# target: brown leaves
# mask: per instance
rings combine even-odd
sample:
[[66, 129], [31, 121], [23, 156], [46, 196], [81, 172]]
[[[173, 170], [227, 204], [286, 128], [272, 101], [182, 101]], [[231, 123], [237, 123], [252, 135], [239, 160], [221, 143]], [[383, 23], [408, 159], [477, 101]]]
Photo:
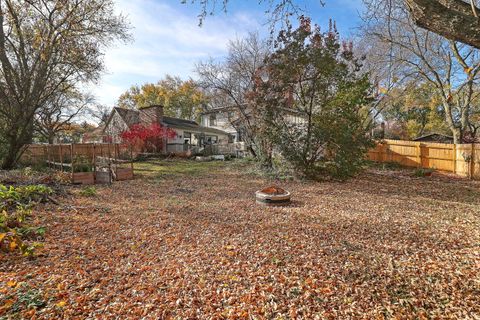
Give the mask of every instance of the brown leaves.
[[[315, 183], [295, 182], [281, 183], [283, 187], [293, 192], [294, 204], [284, 208], [266, 208], [255, 205], [254, 191], [273, 182], [257, 178], [223, 165], [193, 174], [174, 174], [167, 178], [122, 182], [98, 191], [96, 199], [80, 197], [71, 201], [77, 210], [65, 208], [57, 212], [41, 212], [41, 223], [48, 227], [45, 242], [45, 254], [33, 260], [9, 258], [1, 261], [0, 277], [0, 313], [25, 318], [31, 312], [37, 319], [56, 318], [236, 319], [349, 319], [473, 318], [479, 314], [478, 295], [480, 287], [478, 244], [480, 240], [480, 190], [477, 182], [439, 178], [415, 179], [401, 172], [371, 172], [346, 183]], [[36, 292], [35, 298], [46, 303], [33, 308], [21, 303], [15, 312], [12, 305], [23, 299], [29, 291]], [[93, 209], [92, 202], [111, 209], [107, 212]], [[180, 195], [175, 191], [180, 188], [191, 191]]]

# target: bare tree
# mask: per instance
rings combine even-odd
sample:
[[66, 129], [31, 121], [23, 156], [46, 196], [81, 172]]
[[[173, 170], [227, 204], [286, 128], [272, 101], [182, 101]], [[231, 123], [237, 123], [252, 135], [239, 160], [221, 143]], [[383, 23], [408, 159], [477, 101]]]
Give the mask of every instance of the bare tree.
[[110, 115], [112, 110], [109, 106], [101, 104], [95, 103], [90, 104], [85, 112], [94, 119], [94, 120], [99, 126], [107, 124], [106, 123]]
[[199, 63], [196, 67], [196, 71], [199, 76], [199, 85], [209, 92], [214, 96], [210, 99], [215, 101], [219, 104], [230, 107], [234, 110], [234, 116], [230, 118], [231, 123], [238, 130], [242, 130], [244, 134], [247, 145], [253, 155], [260, 156], [263, 152], [260, 138], [257, 134], [259, 122], [255, 118], [253, 110], [254, 106], [249, 103], [248, 95], [254, 90], [255, 82], [258, 71], [263, 65], [265, 59], [269, 53], [269, 47], [265, 41], [260, 39], [257, 33], [251, 33], [244, 39], [240, 39], [230, 42], [229, 47], [229, 53], [224, 61], [215, 61], [211, 59], [207, 61]]
[[93, 96], [70, 90], [69, 92], [61, 92], [55, 95], [43, 105], [39, 109], [35, 117], [35, 129], [36, 133], [50, 144], [54, 143], [55, 137], [68, 126], [71, 125], [73, 120], [84, 114], [90, 104], [91, 105], [94, 101]]
[[33, 134], [34, 118], [40, 108], [46, 104], [59, 89], [63, 90], [80, 82], [94, 81], [98, 79], [103, 67], [102, 53], [104, 49], [118, 39], [124, 40], [128, 39], [128, 27], [123, 16], [114, 14], [114, 0], [66, 0], [62, 1], [46, 0], [0, 0], [0, 125], [2, 168], [10, 168], [15, 164], [24, 144], [29, 142]]
[[[292, 17], [298, 18], [305, 13], [306, 8], [304, 4], [297, 0], [257, 0], [259, 4], [266, 4], [268, 9], [266, 10], [267, 22], [270, 26], [270, 30], [273, 35], [274, 30], [277, 25], [284, 26], [289, 23], [289, 18]], [[228, 5], [231, 0], [181, 0], [182, 3], [193, 3], [191, 4], [200, 3], [199, 24], [201, 26], [208, 15], [212, 15], [219, 11], [227, 12]], [[324, 1], [322, 0], [315, 0], [319, 5], [324, 6]]]
[[[409, 11], [413, 20], [416, 25], [441, 35], [448, 39], [461, 42], [480, 49], [480, 8], [478, 8], [476, 0], [403, 0], [404, 4]], [[274, 26], [280, 22], [282, 24], [292, 16], [297, 17], [305, 13], [305, 9], [298, 0], [258, 0], [258, 4], [267, 3], [269, 6], [268, 14], [272, 32]], [[199, 15], [201, 25], [207, 15], [212, 14], [219, 10], [226, 12], [228, 4], [232, 0], [182, 0], [182, 4], [188, 2], [201, 4], [201, 11]], [[389, 4], [392, 0], [378, 0], [376, 2]], [[324, 1], [318, 1], [323, 5]]]
[[[366, 41], [370, 43], [374, 49], [369, 52], [377, 61], [381, 61], [384, 67], [383, 74], [389, 78], [391, 82], [400, 87], [403, 80], [423, 82], [431, 84], [440, 98], [445, 117], [445, 121], [451, 131], [456, 143], [460, 142], [462, 138], [471, 125], [472, 103], [478, 96], [477, 85], [479, 80], [480, 64], [480, 54], [478, 50], [463, 44], [448, 40], [438, 35], [416, 26], [402, 2], [393, 0], [383, 6], [378, 6], [371, 10], [366, 18], [367, 22], [363, 30]], [[372, 3], [376, 5], [377, 1], [366, 1], [367, 5], [373, 8]]]

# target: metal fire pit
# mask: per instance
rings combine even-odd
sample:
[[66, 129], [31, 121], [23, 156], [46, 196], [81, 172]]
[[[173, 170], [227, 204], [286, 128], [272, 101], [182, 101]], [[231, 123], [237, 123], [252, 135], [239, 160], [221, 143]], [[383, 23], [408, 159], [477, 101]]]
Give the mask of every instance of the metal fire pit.
[[256, 199], [256, 203], [261, 205], [270, 206], [285, 206], [291, 203], [291, 196], [290, 192], [278, 187], [273, 186], [255, 192]]

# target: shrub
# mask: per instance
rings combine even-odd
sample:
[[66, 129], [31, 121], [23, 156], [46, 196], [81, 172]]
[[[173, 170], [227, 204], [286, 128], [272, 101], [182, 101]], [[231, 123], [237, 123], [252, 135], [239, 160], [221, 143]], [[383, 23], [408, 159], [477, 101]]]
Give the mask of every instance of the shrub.
[[91, 186], [86, 186], [88, 187], [84, 187], [80, 192], [80, 195], [86, 197], [93, 197], [97, 195], [97, 189], [95, 187]]
[[33, 255], [35, 249], [42, 245], [32, 240], [35, 240], [44, 235], [45, 231], [44, 227], [32, 227], [27, 224], [27, 221], [32, 214], [32, 209], [35, 204], [47, 201], [49, 196], [54, 192], [51, 188], [41, 185], [32, 185], [16, 187], [0, 185], [0, 250], [11, 252], [19, 250], [23, 254], [27, 256]]
[[15, 187], [11, 186], [7, 187], [3, 185], [0, 185], [0, 210], [5, 210], [9, 211], [19, 207], [26, 207], [39, 202], [45, 202], [49, 196], [53, 193], [52, 189], [43, 185], [31, 185]]
[[362, 74], [360, 61], [355, 57], [349, 44], [340, 44], [338, 34], [333, 26], [327, 33], [321, 33], [318, 27], [311, 26], [309, 19], [303, 18], [298, 29], [294, 30], [290, 27], [285, 31], [281, 32], [276, 42], [276, 51], [268, 58], [256, 81], [256, 90], [249, 95], [254, 106], [263, 114], [262, 118], [270, 130], [264, 130], [274, 144], [274, 149], [302, 176], [315, 179], [327, 175], [342, 179], [353, 175], [363, 167], [366, 153], [373, 144], [369, 137], [368, 107], [372, 99], [372, 87], [366, 75]]
[[177, 135], [173, 129], [165, 127], [157, 123], [153, 123], [147, 126], [140, 124], [135, 124], [125, 131], [121, 133], [121, 137], [124, 143], [134, 148], [150, 152], [160, 152], [165, 144], [165, 140], [169, 138], [173, 138]]

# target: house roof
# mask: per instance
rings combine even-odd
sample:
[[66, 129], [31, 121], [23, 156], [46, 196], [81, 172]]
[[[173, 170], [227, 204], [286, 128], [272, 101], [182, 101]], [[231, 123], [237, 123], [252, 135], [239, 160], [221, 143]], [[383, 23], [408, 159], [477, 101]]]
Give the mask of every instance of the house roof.
[[162, 122], [169, 127], [174, 128], [178, 128], [186, 130], [196, 131], [197, 132], [208, 133], [221, 134], [228, 135], [228, 133], [224, 131], [217, 129], [208, 127], [200, 126], [197, 122], [189, 120], [182, 119], [165, 116], [163, 116], [163, 118]]
[[163, 122], [168, 125], [175, 126], [198, 126], [198, 124], [194, 121], [183, 119], [165, 116], [163, 116]]
[[[218, 134], [228, 135], [228, 133], [224, 131], [215, 128], [205, 127], [200, 125], [195, 121], [177, 118], [164, 116], [162, 118], [162, 124], [168, 127], [173, 128], [188, 130], [195, 132]], [[140, 123], [141, 119], [140, 115], [140, 111], [136, 110], [117, 107], [114, 107], [114, 111], [116, 111], [125, 123], [130, 127], [135, 124]]]
[[[233, 106], [226, 106], [213, 108], [209, 110], [205, 110], [205, 111], [201, 113], [201, 115], [205, 115], [215, 113], [226, 111], [234, 109], [238, 108], [237, 107], [232, 105]], [[245, 103], [244, 106], [247, 106]]]
[[140, 120], [139, 111], [137, 110], [122, 108], [118, 107], [114, 107], [114, 109], [128, 126], [129, 127], [140, 122]]
[[[207, 110], [201, 113], [201, 115], [206, 115], [233, 110], [236, 111], [241, 107], [232, 105], [231, 106], [227, 106], [214, 108], [213, 109]], [[293, 114], [298, 114], [301, 113], [297, 110], [292, 108], [282, 107], [277, 107], [278, 110], [280, 110]], [[245, 113], [248, 112], [248, 105], [246, 104], [242, 104], [241, 106]]]
[[453, 138], [454, 137], [439, 133], [430, 133], [413, 139], [413, 141], [453, 141]]

